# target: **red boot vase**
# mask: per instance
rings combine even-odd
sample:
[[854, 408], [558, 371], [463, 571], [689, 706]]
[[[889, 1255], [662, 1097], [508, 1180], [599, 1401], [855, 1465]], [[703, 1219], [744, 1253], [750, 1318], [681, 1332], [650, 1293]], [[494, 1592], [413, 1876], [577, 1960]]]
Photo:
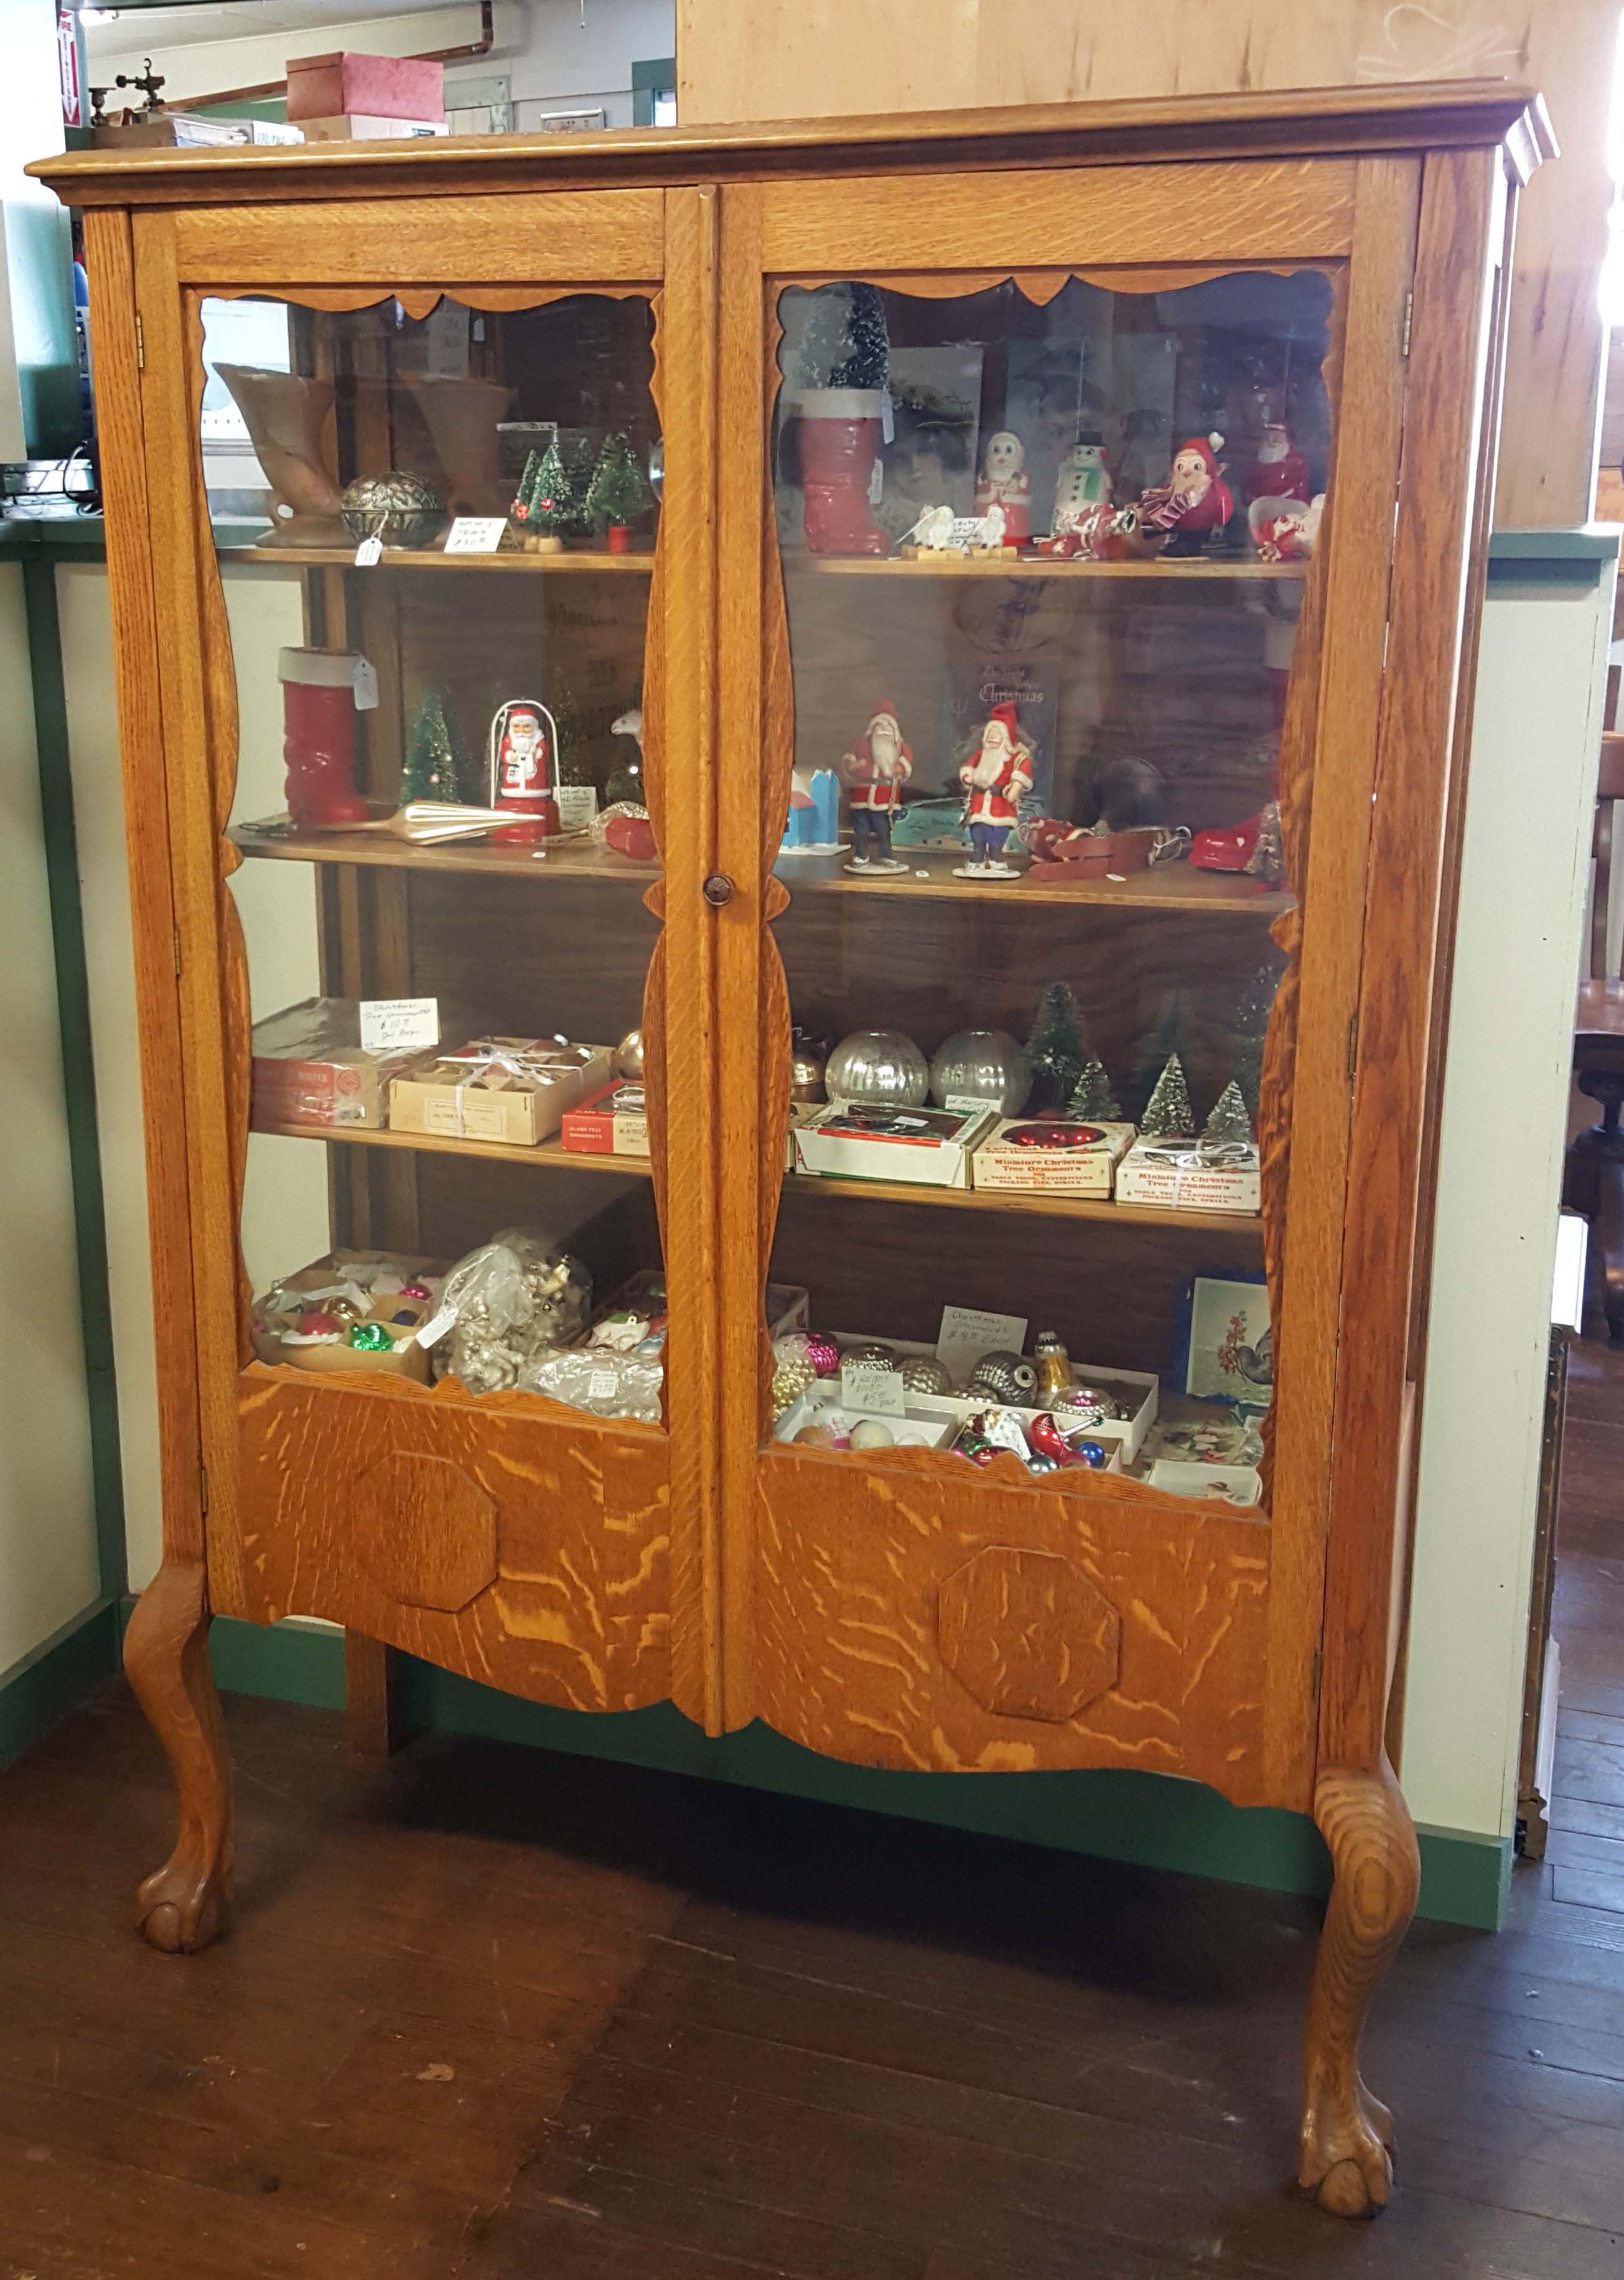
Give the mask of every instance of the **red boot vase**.
[[358, 706], [358, 673], [366, 661], [355, 654], [290, 647], [281, 650], [278, 671], [283, 687], [287, 804], [291, 822], [301, 831], [336, 830], [367, 822], [368, 808], [355, 786], [355, 716]]
[[881, 391], [864, 389], [812, 389], [801, 390], [797, 402], [804, 488], [805, 541], [809, 551], [835, 555], [888, 555], [891, 543], [869, 513], [870, 486], [881, 440]]

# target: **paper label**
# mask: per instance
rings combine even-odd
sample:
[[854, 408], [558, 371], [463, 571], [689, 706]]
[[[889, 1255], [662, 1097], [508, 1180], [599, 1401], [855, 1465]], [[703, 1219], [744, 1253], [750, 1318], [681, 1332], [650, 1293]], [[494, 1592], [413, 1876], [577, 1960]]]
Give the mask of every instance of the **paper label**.
[[375, 534], [362, 540], [357, 547], [354, 561], [355, 566], [363, 568], [375, 566], [381, 559], [382, 543], [381, 537]]
[[444, 553], [492, 554], [498, 551], [506, 528], [506, 517], [458, 517], [454, 520], [444, 543]]
[[354, 679], [355, 704], [357, 711], [376, 709], [379, 705], [379, 683], [375, 667], [366, 658], [358, 658]]
[[590, 785], [559, 785], [555, 793], [562, 830], [566, 833], [589, 828], [597, 813], [597, 796], [596, 788]]
[[950, 1306], [943, 1308], [936, 1350], [937, 1356], [950, 1372], [956, 1385], [961, 1385], [977, 1362], [991, 1351], [1023, 1352], [1028, 1327], [1028, 1320], [972, 1308]]
[[894, 1367], [844, 1361], [841, 1373], [841, 1397], [843, 1406], [876, 1415], [900, 1417], [905, 1416], [905, 1390], [901, 1371]]
[[457, 1307], [443, 1307], [427, 1322], [419, 1327], [415, 1335], [417, 1344], [425, 1349], [432, 1347], [451, 1329], [457, 1318]]
[[591, 1400], [604, 1400], [614, 1398], [619, 1390], [619, 1375], [612, 1369], [596, 1369], [589, 1374], [585, 1397]]
[[949, 1094], [943, 1100], [942, 1105], [948, 1111], [961, 1114], [982, 1114], [989, 1105], [983, 1098], [960, 1094]]
[[895, 421], [894, 401], [889, 382], [881, 392], [881, 436], [883, 444], [889, 446], [895, 441]]
[[392, 1053], [430, 1049], [440, 1042], [437, 998], [424, 998], [361, 1002], [359, 1006], [360, 1040], [363, 1050], [377, 1052]]

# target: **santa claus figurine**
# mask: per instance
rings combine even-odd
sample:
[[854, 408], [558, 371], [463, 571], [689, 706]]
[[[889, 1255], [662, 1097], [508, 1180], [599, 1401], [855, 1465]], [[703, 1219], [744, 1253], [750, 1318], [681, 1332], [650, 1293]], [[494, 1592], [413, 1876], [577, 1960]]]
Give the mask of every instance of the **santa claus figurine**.
[[982, 728], [979, 746], [960, 766], [958, 778], [966, 790], [965, 820], [968, 823], [974, 852], [969, 862], [956, 867], [954, 875], [974, 879], [1012, 879], [1020, 874], [1002, 859], [1011, 829], [1017, 819], [1020, 798], [1033, 788], [1032, 751], [1020, 736], [1015, 706], [1005, 703], [996, 707]]
[[907, 867], [891, 853], [891, 830], [895, 816], [902, 805], [901, 788], [912, 776], [913, 755], [902, 737], [896, 707], [888, 702], [877, 706], [863, 733], [843, 757], [840, 774], [848, 787], [853, 837], [853, 856], [845, 869], [858, 874], [897, 874]]
[[1311, 497], [1311, 475], [1306, 458], [1292, 445], [1285, 425], [1271, 421], [1265, 425], [1255, 461], [1246, 478], [1245, 493], [1248, 506], [1259, 498], [1295, 497], [1306, 503]]
[[984, 516], [994, 505], [1002, 508], [1004, 518], [1003, 543], [1013, 545], [1028, 544], [1031, 539], [1031, 481], [1025, 465], [1025, 446], [1018, 435], [1008, 430], [996, 432], [988, 440], [975, 490], [975, 512]]
[[1168, 533], [1164, 557], [1196, 556], [1205, 551], [1213, 532], [1226, 526], [1234, 513], [1234, 500], [1214, 453], [1222, 447], [1223, 436], [1215, 433], [1209, 436], [1193, 438], [1181, 444], [1174, 458], [1167, 483], [1147, 489], [1140, 501], [1140, 529], [1146, 537]]
[[553, 756], [557, 750], [557, 727], [548, 708], [535, 700], [512, 700], [498, 708], [492, 720], [489, 735], [490, 805], [495, 808], [512, 811], [516, 820], [492, 832], [493, 843], [529, 844], [560, 836], [561, 823], [556, 795]]

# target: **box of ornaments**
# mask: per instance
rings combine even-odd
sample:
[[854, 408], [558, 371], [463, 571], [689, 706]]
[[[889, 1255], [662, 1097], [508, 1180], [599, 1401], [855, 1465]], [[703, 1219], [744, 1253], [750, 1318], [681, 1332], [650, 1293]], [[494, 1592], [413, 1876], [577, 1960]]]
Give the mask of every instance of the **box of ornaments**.
[[1179, 1056], [1170, 1056], [1144, 1108], [1137, 1139], [1116, 1167], [1116, 1200], [1170, 1209], [1257, 1214], [1261, 1207], [1259, 1155], [1249, 1113], [1237, 1083], [1228, 1082], [1203, 1125], [1197, 1126]]
[[894, 1444], [955, 1447], [984, 1461], [998, 1445], [1008, 1446], [1038, 1472], [1074, 1462], [1118, 1472], [1134, 1461], [1157, 1414], [1160, 1382], [1151, 1374], [1073, 1363], [1058, 1335], [1040, 1332], [1032, 1355], [996, 1347], [974, 1355], [949, 1347], [951, 1359], [923, 1343], [848, 1333], [797, 1331], [774, 1339], [774, 1437], [782, 1442], [863, 1450]]
[[402, 1375], [427, 1384], [431, 1367], [429, 1351], [419, 1343], [417, 1333], [435, 1315], [447, 1269], [443, 1261], [385, 1252], [341, 1249], [273, 1284], [254, 1300], [250, 1320], [251, 1342], [258, 1360], [327, 1375], [362, 1370]]

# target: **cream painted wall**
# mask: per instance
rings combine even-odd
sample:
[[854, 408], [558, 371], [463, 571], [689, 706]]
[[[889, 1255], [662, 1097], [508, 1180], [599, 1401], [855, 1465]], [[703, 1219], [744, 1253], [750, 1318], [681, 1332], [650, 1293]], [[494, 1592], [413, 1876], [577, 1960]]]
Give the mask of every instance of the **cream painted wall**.
[[1420, 1459], [1402, 1781], [1412, 1814], [1425, 1825], [1506, 1836], [1512, 1833], [1552, 1276], [1566, 1132], [1574, 994], [1580, 960], [1612, 590], [1612, 572], [1597, 586], [1494, 583], [1485, 604], [1467, 801], [1440, 1144], [1433, 1284]]
[[0, 569], [0, 1068], [6, 1081], [5, 1181], [0, 1208], [0, 1677], [96, 1601], [99, 1585], [73, 1213], [21, 573], [14, 564]]

